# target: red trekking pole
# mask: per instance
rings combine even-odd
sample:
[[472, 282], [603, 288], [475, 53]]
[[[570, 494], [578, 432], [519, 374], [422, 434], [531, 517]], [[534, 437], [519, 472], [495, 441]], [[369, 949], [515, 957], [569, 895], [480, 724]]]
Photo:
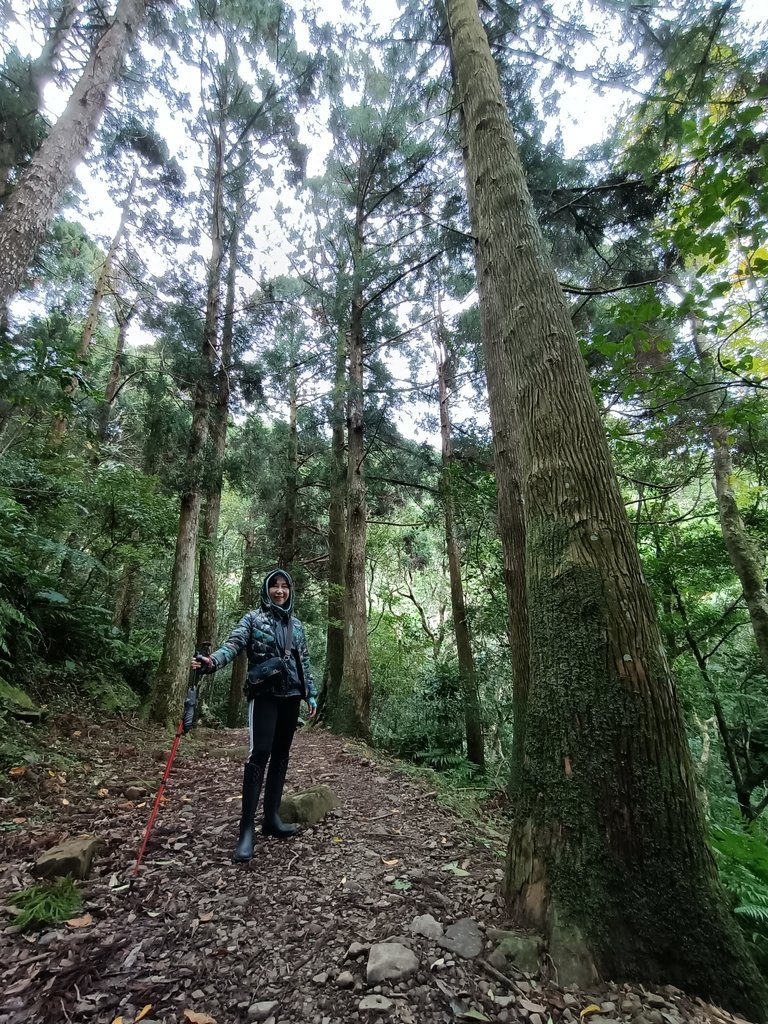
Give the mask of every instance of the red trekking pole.
[[[197, 691], [201, 670], [197, 668], [195, 672], [194, 681], [187, 691], [182, 713], [165, 768], [144, 833], [133, 871], [133, 878], [138, 875], [139, 869], [163, 796], [182, 735], [187, 733], [192, 728], [198, 695]], [[207, 642], [202, 645], [206, 656], [210, 653], [211, 643]]]

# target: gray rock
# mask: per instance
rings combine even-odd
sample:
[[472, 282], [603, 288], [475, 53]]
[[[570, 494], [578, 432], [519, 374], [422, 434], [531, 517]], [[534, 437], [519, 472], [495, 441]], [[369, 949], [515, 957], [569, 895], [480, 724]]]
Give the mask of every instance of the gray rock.
[[258, 1021], [266, 1021], [274, 1012], [278, 1006], [278, 1001], [259, 1001], [251, 1005], [248, 1009], [248, 1019]]
[[638, 999], [634, 997], [628, 997], [620, 1002], [620, 1011], [625, 1014], [632, 1014], [640, 1010], [640, 1004]]
[[570, 1007], [572, 1008], [578, 1006], [579, 1001], [573, 994], [569, 993], [565, 993], [563, 996], [563, 1002], [566, 1007]]
[[386, 1012], [390, 1010], [393, 1005], [392, 1001], [381, 995], [377, 994], [373, 994], [363, 997], [358, 1006], [359, 1011], [373, 1011]]
[[331, 789], [325, 785], [318, 785], [300, 793], [290, 794], [283, 798], [278, 813], [284, 822], [311, 825], [320, 821], [332, 810], [338, 806], [338, 801]]
[[543, 1015], [547, 1012], [544, 1006], [526, 999], [520, 999], [519, 1006], [529, 1014], [538, 1014]]
[[476, 922], [470, 918], [463, 918], [447, 928], [443, 937], [437, 941], [441, 947], [460, 956], [470, 959], [479, 956], [483, 949], [483, 942], [482, 935]]
[[354, 987], [355, 979], [351, 972], [347, 971], [343, 971], [336, 977], [336, 984], [339, 988], [346, 989]]
[[315, 975], [312, 979], [313, 982], [317, 984], [325, 984], [328, 979], [328, 972], [322, 972]]
[[663, 1008], [667, 1006], [667, 1000], [663, 997], [655, 993], [647, 993], [644, 1001], [650, 1006], [656, 1008]]
[[498, 941], [496, 949], [506, 960], [512, 963], [520, 970], [529, 974], [536, 974], [539, 970], [539, 960], [544, 948], [543, 939], [537, 935], [512, 931], [504, 932], [495, 930], [495, 936]]
[[442, 926], [430, 913], [415, 917], [410, 926], [411, 930], [415, 933], [431, 939], [436, 939], [441, 937], [445, 931]]
[[348, 960], [356, 959], [368, 952], [370, 947], [355, 941], [349, 947], [344, 958]]
[[418, 969], [419, 963], [413, 951], [399, 943], [374, 943], [371, 948], [368, 959], [367, 968], [367, 980], [369, 985], [385, 980], [398, 980], [408, 977]]
[[661, 1010], [654, 1009], [645, 1011], [645, 1017], [649, 1024], [665, 1024], [665, 1017]]
[[498, 1005], [503, 1008], [507, 1007], [514, 1001], [514, 997], [510, 995], [494, 994], [494, 1002]]
[[532, 1013], [529, 1018], [530, 1024], [543, 1024], [543, 1019], [541, 1015], [537, 1013]]
[[32, 868], [32, 875], [41, 878], [52, 878], [70, 875], [77, 879], [85, 879], [89, 877], [94, 856], [99, 847], [103, 845], [104, 840], [93, 836], [84, 835], [66, 841], [52, 848], [40, 856]]
[[608, 1001], [601, 1004], [601, 1009], [604, 1013], [609, 1015], [614, 1013], [616, 1009], [615, 1003], [611, 1001]]

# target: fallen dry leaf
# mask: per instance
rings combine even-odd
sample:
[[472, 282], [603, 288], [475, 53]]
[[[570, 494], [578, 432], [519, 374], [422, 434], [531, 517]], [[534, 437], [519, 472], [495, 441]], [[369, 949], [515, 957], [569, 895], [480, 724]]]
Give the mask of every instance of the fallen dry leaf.
[[112, 1022], [112, 1024], [124, 1024], [124, 1020], [122, 1016], [117, 1016]]
[[594, 1014], [599, 1014], [601, 1011], [601, 1007], [596, 1004], [590, 1004], [582, 1009], [579, 1015], [582, 1019]]
[[93, 923], [92, 915], [86, 914], [80, 917], [68, 919], [66, 923], [70, 928], [77, 929], [86, 927]]
[[396, 865], [400, 863], [399, 859], [395, 858], [389, 859], [382, 857], [382, 861], [385, 865], [390, 866]]
[[19, 777], [25, 774], [27, 770], [25, 766], [17, 766], [9, 769], [9, 775], [12, 777]]
[[152, 1004], [146, 1004], [134, 1019], [133, 1024], [138, 1024], [138, 1022], [148, 1015], [149, 1012], [152, 1008]]
[[216, 1019], [206, 1013], [201, 1013], [188, 1009], [184, 1009], [183, 1014], [186, 1019], [192, 1024], [216, 1024]]
[[198, 915], [201, 923], [205, 923], [210, 922], [213, 918], [213, 912], [203, 912]]
[[109, 795], [109, 789], [108, 789], [104, 787], [100, 787], [97, 792], [99, 797], [105, 797]]

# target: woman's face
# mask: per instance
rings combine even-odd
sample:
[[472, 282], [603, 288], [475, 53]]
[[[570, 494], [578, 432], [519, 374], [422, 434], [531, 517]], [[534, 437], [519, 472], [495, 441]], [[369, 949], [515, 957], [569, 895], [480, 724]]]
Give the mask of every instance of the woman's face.
[[271, 600], [275, 605], [282, 606], [287, 602], [290, 596], [290, 588], [286, 579], [281, 576], [276, 576], [270, 582], [268, 589], [268, 593]]

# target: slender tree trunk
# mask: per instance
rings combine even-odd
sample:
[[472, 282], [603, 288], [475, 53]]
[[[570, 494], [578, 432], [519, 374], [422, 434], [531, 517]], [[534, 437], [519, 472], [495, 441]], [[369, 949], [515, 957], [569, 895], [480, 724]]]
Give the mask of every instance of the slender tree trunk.
[[117, 77], [134, 36], [145, 15], [147, 0], [119, 0], [112, 23], [100, 37], [63, 113], [25, 171], [0, 216], [0, 310], [5, 310], [20, 286], [27, 268], [43, 239], [63, 191], [69, 183], [93, 136], [106, 105], [110, 88]]
[[[133, 173], [123, 204], [119, 223], [99, 272], [91, 299], [77, 354], [78, 361], [82, 364], [87, 363], [94, 333], [103, 301], [108, 291], [112, 288], [113, 264], [115, 255], [124, 235], [128, 218], [132, 205], [138, 179], [138, 167]], [[59, 440], [66, 431], [68, 421], [62, 416], [57, 416], [54, 421], [53, 428], [54, 441]], [[66, 393], [70, 399], [78, 387], [74, 378], [67, 386]], [[118, 348], [120, 345], [120, 337], [118, 337]], [[122, 334], [122, 324], [119, 329]], [[124, 347], [124, 335], [122, 341]]]
[[209, 415], [216, 357], [223, 251], [222, 224], [223, 220], [224, 136], [224, 114], [220, 113], [218, 129], [213, 141], [213, 189], [211, 229], [212, 251], [209, 264], [205, 323], [203, 331], [199, 376], [195, 391], [192, 422], [186, 464], [186, 487], [181, 499], [179, 524], [168, 600], [169, 610], [161, 659], [158, 667], [151, 716], [154, 721], [168, 724], [180, 713], [189, 672], [196, 550], [202, 499], [203, 461], [209, 434]]
[[[243, 718], [243, 690], [247, 673], [247, 654], [243, 652], [233, 661], [227, 715], [227, 724], [231, 729], [241, 725]], [[243, 567], [239, 595], [239, 609], [242, 614], [254, 607], [256, 598], [253, 575], [255, 547], [253, 530], [250, 524], [244, 535]]]
[[99, 419], [98, 436], [100, 444], [104, 444], [106, 440], [113, 406], [118, 388], [124, 354], [128, 328], [135, 311], [135, 307], [125, 312], [118, 309], [117, 317], [119, 326], [115, 350], [105, 388], [104, 402], [100, 411]]
[[509, 845], [504, 887], [513, 914], [523, 924], [546, 932], [561, 985], [601, 976], [671, 982], [714, 998], [740, 1011], [765, 1015], [766, 992], [724, 898], [709, 850], [680, 709], [646, 583], [575, 334], [535, 216], [476, 0], [447, 0], [448, 23], [462, 122], [466, 181], [474, 235], [483, 337], [489, 385], [501, 375], [508, 401], [516, 406], [515, 424], [526, 525], [526, 562], [530, 640], [530, 679], [524, 762]]
[[291, 363], [288, 380], [289, 390], [289, 428], [287, 454], [286, 488], [283, 512], [283, 517], [278, 558], [278, 564], [289, 570], [296, 555], [298, 476], [298, 438], [297, 415], [298, 403], [295, 355], [291, 346]]
[[722, 425], [717, 404], [712, 389], [717, 382], [717, 372], [712, 355], [698, 329], [698, 323], [692, 318], [691, 323], [693, 340], [698, 362], [706, 383], [699, 396], [699, 400], [707, 416], [709, 436], [713, 447], [713, 481], [721, 530], [727, 552], [742, 588], [764, 674], [768, 677], [768, 596], [765, 583], [765, 558], [758, 546], [749, 536], [741, 517], [732, 485], [734, 470], [727, 427]]
[[[443, 340], [438, 337], [437, 348], [437, 359], [442, 457], [441, 486], [444, 510], [444, 523], [450, 583], [452, 612], [464, 706], [465, 728], [468, 760], [482, 767], [484, 763], [484, 744], [478, 687], [473, 654], [464, 598], [460, 551], [455, 528], [455, 506], [452, 475], [453, 457], [448, 385], [446, 378], [446, 349]], [[442, 313], [438, 313], [438, 333], [445, 334]]]
[[219, 368], [216, 400], [211, 419], [211, 464], [208, 468], [209, 480], [202, 529], [198, 576], [197, 650], [201, 650], [205, 642], [216, 644], [218, 591], [216, 572], [218, 535], [223, 481], [223, 459], [225, 454], [231, 390], [229, 376], [233, 355], [234, 322], [238, 250], [239, 246], [239, 221], [242, 210], [242, 199], [236, 205], [231, 236], [221, 347], [221, 364]]
[[329, 559], [328, 574], [326, 657], [319, 713], [332, 719], [337, 707], [344, 666], [344, 574], [346, 543], [346, 522], [345, 503], [346, 483], [344, 398], [346, 385], [346, 335], [340, 331], [337, 337], [335, 372], [331, 414], [331, 467], [328, 538]]
[[353, 734], [366, 738], [370, 731], [370, 711], [371, 685], [367, 630], [366, 566], [367, 496], [364, 468], [363, 379], [364, 336], [363, 331], [363, 299], [358, 293], [352, 300], [349, 340], [348, 456], [345, 589], [344, 617], [345, 635], [342, 693], [349, 698], [350, 720], [348, 726]]

